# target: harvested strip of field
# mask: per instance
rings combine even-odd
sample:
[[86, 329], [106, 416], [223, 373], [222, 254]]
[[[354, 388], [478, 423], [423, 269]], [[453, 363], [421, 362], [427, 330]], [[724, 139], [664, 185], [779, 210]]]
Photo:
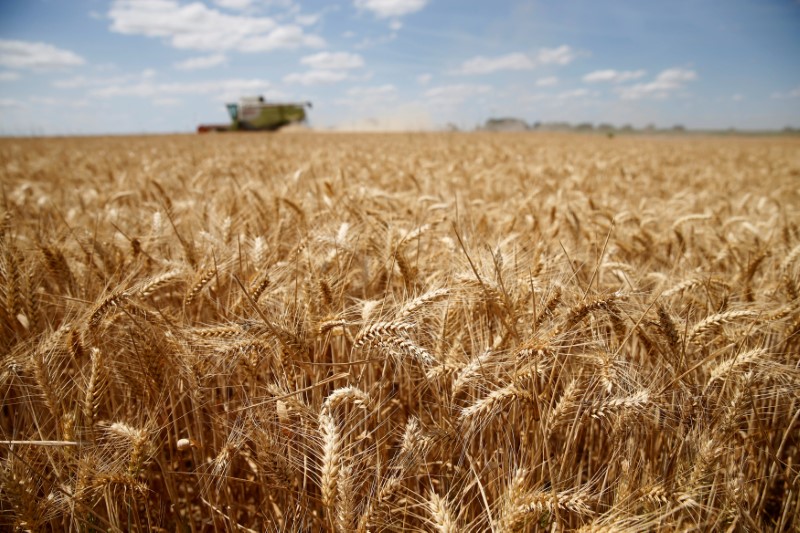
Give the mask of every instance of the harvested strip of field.
[[0, 234], [0, 429], [0, 524], [19, 529], [432, 531], [583, 530], [587, 531], [792, 530], [800, 526], [800, 299], [800, 141], [791, 138], [619, 137], [499, 134], [292, 134], [0, 140], [0, 179], [3, 195]]

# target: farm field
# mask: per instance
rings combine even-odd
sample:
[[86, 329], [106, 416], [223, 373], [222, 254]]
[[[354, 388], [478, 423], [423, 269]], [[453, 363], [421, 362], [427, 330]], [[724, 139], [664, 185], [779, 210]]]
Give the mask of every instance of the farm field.
[[794, 531], [800, 522], [800, 138], [665, 137], [534, 134], [332, 134], [295, 133], [0, 140], [0, 357], [0, 528], [67, 531]]

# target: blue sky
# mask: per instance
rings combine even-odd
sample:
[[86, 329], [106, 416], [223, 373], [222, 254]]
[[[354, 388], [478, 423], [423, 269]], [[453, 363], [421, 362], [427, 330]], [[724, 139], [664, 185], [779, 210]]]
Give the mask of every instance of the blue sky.
[[313, 127], [347, 129], [430, 129], [452, 123], [468, 129], [493, 116], [514, 116], [530, 121], [559, 121], [668, 126], [679, 123], [694, 128], [778, 129], [787, 126], [800, 127], [800, 1], [699, 0], [635, 1], [342, 0], [338, 2], [291, 0], [1, 0], [0, 5], [0, 134], [61, 134], [192, 131], [200, 122], [227, 122], [224, 102], [255, 94], [282, 101], [313, 101], [310, 120]]

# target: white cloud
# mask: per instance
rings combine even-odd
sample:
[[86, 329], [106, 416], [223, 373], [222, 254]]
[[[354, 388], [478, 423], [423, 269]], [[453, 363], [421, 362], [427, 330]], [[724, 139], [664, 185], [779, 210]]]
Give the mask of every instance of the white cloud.
[[346, 94], [351, 97], [362, 99], [382, 99], [393, 98], [396, 94], [397, 90], [395, 86], [391, 84], [383, 84], [385, 85], [366, 87], [353, 87], [347, 90]]
[[349, 78], [346, 71], [360, 68], [364, 66], [363, 58], [359, 55], [346, 52], [322, 52], [301, 58], [300, 63], [311, 68], [307, 72], [287, 74], [283, 79], [285, 83], [306, 85], [306, 86], [336, 83]]
[[[517, 97], [517, 101], [521, 104], [535, 104], [539, 106], [543, 105], [550, 108], [557, 109], [561, 109], [566, 100], [573, 100], [577, 103], [586, 103], [591, 99], [601, 96], [597, 91], [591, 91], [585, 88], [577, 88], [575, 89], [564, 90], [557, 93], [533, 92], [525, 92]], [[562, 117], [557, 120], [565, 119]]]
[[737, 102], [744, 100], [744, 96], [742, 94], [738, 93], [731, 95], [731, 100]]
[[520, 71], [531, 70], [540, 65], [567, 65], [577, 57], [577, 53], [568, 45], [563, 45], [556, 48], [540, 48], [537, 53], [533, 56], [518, 52], [492, 57], [487, 57], [479, 55], [467, 60], [457, 69], [450, 73], [465, 75], [488, 74], [500, 71]]
[[40, 97], [32, 96], [28, 98], [28, 102], [37, 106], [43, 106], [41, 105], [52, 106], [67, 107], [76, 109], [89, 107], [89, 103], [86, 99], [76, 100], [71, 98], [69, 99], [62, 99], [50, 97]]
[[59, 102], [55, 98], [49, 97], [39, 97], [33, 96], [28, 99], [31, 103], [39, 105], [55, 105]]
[[547, 64], [566, 65], [572, 62], [577, 56], [576, 52], [568, 45], [562, 45], [555, 48], [544, 48], [540, 49], [536, 59], [539, 64]]
[[491, 87], [487, 85], [456, 84], [454, 85], [439, 86], [428, 89], [424, 94], [430, 103], [438, 105], [456, 105], [470, 98], [491, 92]]
[[400, 30], [402, 28], [403, 24], [399, 19], [395, 19], [390, 22], [389, 26], [391, 30], [396, 31]]
[[0, 108], [19, 108], [25, 106], [24, 102], [16, 99], [8, 98], [0, 98]]
[[624, 71], [619, 71], [611, 69], [593, 71], [582, 77], [583, 81], [589, 83], [604, 82], [621, 83], [641, 78], [646, 74], [646, 70]]
[[562, 92], [555, 96], [559, 99], [565, 99], [582, 98], [590, 95], [590, 93], [587, 89], [582, 88]]
[[83, 76], [76, 76], [71, 78], [60, 80], [56, 80], [53, 84], [54, 87], [64, 89], [71, 89], [83, 87], [87, 86], [89, 84], [89, 80]]
[[487, 74], [503, 70], [512, 70], [516, 71], [533, 69], [535, 66], [534, 62], [524, 54], [520, 53], [512, 53], [506, 55], [495, 57], [491, 57], [477, 56], [465, 61], [456, 73], [465, 75], [478, 74]]
[[157, 98], [152, 101], [153, 105], [161, 107], [172, 107], [181, 105], [182, 103], [180, 99], [176, 98], [164, 97], [166, 98]]
[[194, 57], [174, 64], [174, 67], [180, 70], [195, 70], [212, 68], [225, 63], [227, 58], [224, 54], [219, 53], [205, 56]]
[[800, 86], [786, 92], [776, 92], [772, 93], [771, 98], [776, 99], [800, 98]]
[[373, 38], [371, 37], [366, 37], [356, 44], [354, 46], [355, 49], [365, 49], [389, 43], [393, 41], [397, 38], [397, 32], [392, 31], [391, 33]]
[[696, 80], [697, 76], [695, 72], [690, 70], [678, 68], [673, 68], [662, 71], [657, 77], [656, 81], [668, 86], [677, 86], [683, 84], [684, 82]]
[[539, 87], [545, 87], [557, 85], [559, 80], [556, 76], [549, 76], [547, 77], [541, 78], [536, 81], [535, 85]]
[[146, 69], [138, 73], [126, 74], [103, 78], [88, 78], [80, 75], [69, 78], [57, 80], [51, 84], [58, 89], [74, 89], [92, 87], [100, 87], [112, 85], [133, 84], [154, 78], [157, 72], [152, 69]]
[[86, 62], [82, 57], [70, 51], [58, 48], [52, 45], [40, 42], [35, 42], [0, 39], [0, 66], [11, 68], [23, 68], [35, 70], [51, 70], [82, 65]]
[[336, 83], [344, 80], [348, 78], [347, 72], [327, 70], [311, 70], [303, 73], [292, 73], [283, 77], [283, 82], [291, 84], [298, 84], [308, 86], [315, 85]]
[[170, 37], [174, 46], [180, 48], [217, 47], [222, 49], [235, 48], [243, 39], [275, 30], [277, 24], [273, 19], [265, 17], [248, 17], [224, 14], [197, 2], [183, 5], [171, 0], [153, 0], [138, 2], [134, 0], [117, 0], [111, 6], [108, 15], [112, 22], [110, 30], [118, 33], [154, 37]]
[[[86, 87], [92, 85], [100, 85], [105, 84], [100, 80], [94, 80], [81, 76], [75, 76], [70, 78], [55, 81], [52, 85], [57, 88], [64, 89], [72, 89]], [[117, 78], [110, 78], [111, 83], [117, 81], [121, 82], [124, 81], [123, 77], [119, 77]]]
[[298, 15], [294, 18], [296, 23], [302, 26], [310, 26], [316, 24], [322, 17], [322, 13], [315, 13], [313, 14]]
[[0, 72], [0, 82], [16, 81], [20, 78], [20, 74], [16, 72], [10, 71]]
[[672, 68], [663, 71], [657, 75], [653, 81], [646, 83], [641, 83], [630, 86], [617, 88], [617, 92], [622, 100], [635, 100], [647, 98], [662, 99], [666, 99], [684, 88], [687, 83], [697, 79], [697, 75], [695, 71], [681, 68]]
[[432, 79], [432, 75], [428, 73], [426, 73], [417, 76], [417, 82], [421, 85], [427, 85]]
[[378, 107], [382, 108], [388, 103], [397, 100], [397, 90], [395, 86], [391, 84], [385, 84], [378, 86], [360, 86], [352, 87], [346, 91], [346, 97], [336, 99], [335, 103], [339, 105], [357, 107], [361, 109]]
[[278, 27], [267, 35], [259, 36], [248, 39], [242, 42], [238, 49], [243, 52], [263, 52], [281, 49], [291, 49], [304, 47], [317, 48], [324, 46], [325, 42], [321, 37], [305, 34], [300, 26], [289, 25]]
[[269, 91], [272, 86], [269, 81], [258, 79], [228, 79], [189, 82], [156, 83], [148, 80], [132, 83], [111, 84], [91, 90], [90, 95], [99, 98], [107, 98], [127, 96], [132, 97], [163, 99], [177, 95], [206, 94], [215, 95], [221, 98], [237, 98], [244, 94], [257, 94]]
[[538, 103], [539, 102], [553, 99], [553, 96], [551, 94], [543, 93], [525, 92], [517, 98], [518, 102], [522, 104]]
[[[601, 95], [596, 91], [592, 91], [586, 88], [574, 88], [560, 91], [556, 93], [544, 92], [526, 92], [520, 95], [517, 99], [520, 104], [534, 104], [548, 108], [555, 109], [562, 109], [566, 101], [571, 101], [570, 104], [584, 104], [588, 103], [593, 99], [597, 98]], [[563, 116], [557, 120], [566, 120]]]
[[215, 4], [221, 7], [236, 10], [244, 10], [250, 8], [252, 5], [252, 0], [214, 0]]
[[123, 34], [166, 38], [174, 48], [185, 49], [218, 51], [235, 50], [246, 52], [259, 52], [281, 49], [324, 46], [324, 41], [320, 36], [306, 34], [299, 25], [281, 25], [269, 17], [227, 14], [198, 2], [181, 4], [174, 0], [115, 0], [107, 15], [112, 20], [111, 31]]
[[346, 52], [322, 52], [304, 57], [299, 61], [303, 64], [308, 66], [313, 69], [322, 70], [344, 70], [360, 68], [364, 66], [363, 58], [358, 54], [354, 54]]
[[223, 8], [234, 10], [244, 11], [263, 6], [287, 9], [294, 7], [293, 0], [213, 0], [213, 3]]
[[354, 0], [354, 4], [356, 8], [369, 11], [373, 13], [379, 18], [385, 18], [400, 17], [420, 10], [426, 6], [428, 0]]

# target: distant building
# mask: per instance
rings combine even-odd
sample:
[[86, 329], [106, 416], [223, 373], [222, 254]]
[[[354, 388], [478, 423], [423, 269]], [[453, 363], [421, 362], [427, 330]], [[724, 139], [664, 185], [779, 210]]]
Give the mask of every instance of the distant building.
[[520, 119], [509, 117], [505, 118], [491, 118], [487, 120], [485, 124], [481, 129], [485, 131], [502, 131], [506, 132], [523, 131], [527, 131], [529, 128], [528, 124], [524, 121]]

